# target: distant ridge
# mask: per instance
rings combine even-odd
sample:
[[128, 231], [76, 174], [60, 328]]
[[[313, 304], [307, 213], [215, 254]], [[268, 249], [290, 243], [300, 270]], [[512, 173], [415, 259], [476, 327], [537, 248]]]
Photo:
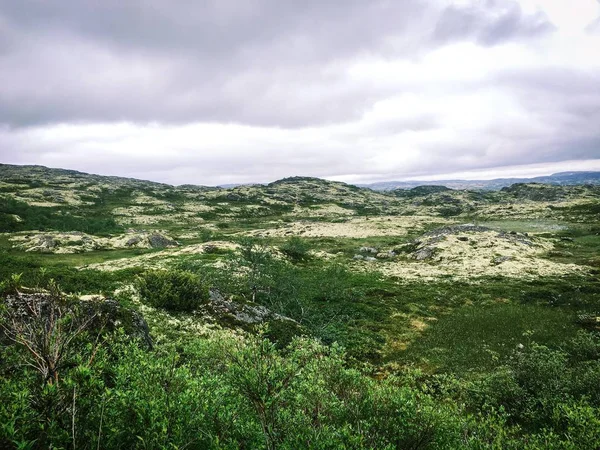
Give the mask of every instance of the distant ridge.
[[128, 177], [92, 174], [69, 169], [54, 168], [38, 165], [16, 165], [0, 163], [0, 179], [12, 176], [22, 176], [34, 174], [38, 176], [72, 176], [80, 178], [87, 178], [97, 181], [102, 179], [109, 180], [123, 185], [138, 184], [159, 185], [165, 187], [175, 187], [191, 189], [211, 190], [218, 189], [230, 189], [243, 186], [253, 187], [292, 183], [300, 181], [309, 182], [335, 183], [369, 189], [377, 191], [390, 191], [396, 189], [410, 189], [421, 186], [444, 186], [451, 189], [468, 189], [497, 190], [518, 183], [539, 183], [559, 185], [581, 185], [585, 184], [600, 185], [600, 171], [581, 171], [559, 172], [551, 175], [528, 178], [501, 178], [489, 180], [429, 180], [407, 181], [388, 181], [365, 184], [344, 183], [320, 178], [301, 176], [293, 176], [284, 178], [268, 183], [232, 183], [215, 186], [209, 186], [197, 184], [190, 184], [172, 185], [165, 183]]
[[357, 184], [357, 186], [364, 187], [379, 191], [392, 190], [400, 188], [405, 189], [410, 189], [415, 187], [431, 185], [442, 186], [453, 189], [473, 189], [498, 190], [516, 183], [539, 183], [563, 185], [600, 184], [600, 171], [573, 171], [569, 172], [561, 172], [546, 176], [542, 176], [530, 178], [500, 178], [489, 180], [443, 180], [395, 181], [389, 181], [366, 184]]

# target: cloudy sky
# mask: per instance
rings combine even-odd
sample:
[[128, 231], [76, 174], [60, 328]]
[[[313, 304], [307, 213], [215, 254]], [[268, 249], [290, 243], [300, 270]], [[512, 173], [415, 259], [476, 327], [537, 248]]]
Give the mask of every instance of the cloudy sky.
[[350, 182], [367, 182], [396, 179], [489, 178], [500, 176], [533, 176], [565, 170], [600, 170], [600, 3], [593, 0], [37, 0], [0, 0], [0, 162], [68, 168], [96, 173], [128, 176], [172, 183], [214, 184], [270, 181], [287, 176], [308, 175]]

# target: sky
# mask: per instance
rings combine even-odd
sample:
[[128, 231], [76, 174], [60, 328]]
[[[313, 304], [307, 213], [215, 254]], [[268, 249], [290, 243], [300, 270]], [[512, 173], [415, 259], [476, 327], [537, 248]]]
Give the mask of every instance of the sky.
[[355, 183], [413, 179], [524, 177], [574, 170], [600, 170], [600, 0], [56, 0], [0, 0], [0, 163], [34, 164], [180, 184], [211, 185], [270, 181], [298, 174]]

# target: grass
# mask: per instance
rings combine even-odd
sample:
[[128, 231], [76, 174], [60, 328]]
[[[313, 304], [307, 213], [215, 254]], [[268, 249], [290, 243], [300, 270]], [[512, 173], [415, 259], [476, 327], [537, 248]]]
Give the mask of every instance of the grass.
[[[524, 331], [533, 330], [535, 337], [550, 344], [573, 331], [572, 317], [580, 311], [597, 312], [600, 293], [598, 275], [537, 278], [533, 280], [491, 278], [457, 281], [450, 277], [429, 282], [410, 282], [400, 279], [385, 278], [376, 273], [352, 273], [349, 263], [361, 246], [385, 250], [394, 249], [441, 225], [439, 216], [431, 219], [402, 235], [361, 238], [328, 237], [302, 238], [301, 245], [338, 256], [329, 261], [318, 258], [298, 258], [292, 269], [275, 271], [278, 303], [301, 295], [315, 318], [313, 332], [329, 343], [337, 341], [346, 346], [353, 357], [376, 364], [428, 361], [428, 367], [456, 371], [485, 366], [493, 354], [513, 347]], [[229, 192], [204, 193], [193, 199], [187, 191], [141, 183], [117, 185], [81, 199], [95, 203], [87, 206], [33, 207], [4, 198], [4, 212], [20, 214], [25, 222], [16, 225], [12, 217], [3, 216], [9, 229], [35, 228], [38, 223], [50, 228], [90, 231], [101, 233], [123, 231], [123, 227], [102, 220], [110, 216], [114, 208], [131, 206], [139, 193], [170, 203], [175, 212], [180, 212], [183, 204], [195, 201], [215, 207], [212, 211], [198, 213], [207, 220], [200, 225], [181, 224], [156, 207], [154, 212], [167, 220], [158, 224], [137, 226], [146, 229], [165, 229], [173, 235], [198, 230], [199, 236], [182, 240], [187, 245], [213, 240], [240, 242], [247, 232], [278, 227], [289, 222], [331, 222], [346, 220], [337, 216], [312, 216], [309, 208], [301, 215], [291, 215], [296, 204], [266, 205], [263, 197], [277, 195], [277, 185], [254, 190], [247, 196], [238, 193], [229, 199]], [[159, 251], [154, 249], [113, 250], [74, 254], [31, 254], [12, 250], [6, 235], [0, 237], [0, 279], [15, 273], [23, 273], [24, 281], [34, 282], [42, 266], [68, 290], [86, 293], [109, 292], [121, 283], [127, 283], [141, 268], [105, 273], [93, 270], [78, 271], [75, 267], [124, 259]], [[545, 256], [557, 262], [582, 264], [600, 269], [600, 237], [591, 220], [598, 213], [596, 204], [563, 209], [547, 209], [548, 218], [540, 220], [499, 220], [492, 216], [476, 219], [479, 224], [508, 231], [546, 233], [546, 237], [569, 237], [573, 240], [557, 240], [556, 251]], [[323, 204], [333, 204], [354, 210], [360, 216], [379, 215], [386, 209], [377, 200], [345, 205], [345, 198], [332, 198], [322, 202], [310, 192], [302, 192], [299, 204], [310, 208]], [[190, 267], [219, 276], [214, 262], [236, 258], [230, 251], [219, 253], [168, 257], [168, 265]], [[507, 201], [506, 192], [475, 193], [471, 199], [484, 206]], [[392, 207], [415, 210], [414, 199], [393, 198]], [[279, 247], [286, 245], [287, 237], [262, 238], [264, 245]], [[23, 183], [31, 187], [53, 184], [24, 178]], [[575, 215], [591, 219], [584, 223], [569, 222], [565, 220]], [[84, 188], [95, 185], [94, 179], [88, 184], [81, 184], [76, 193], [85, 196]], [[468, 213], [461, 217], [462, 222], [472, 221]], [[480, 344], [489, 332], [486, 348]], [[261, 210], [244, 208], [261, 204]], [[336, 291], [353, 293], [338, 296]], [[243, 208], [235, 213], [231, 206]], [[335, 266], [342, 267], [343, 271], [335, 272]], [[561, 324], [571, 324], [563, 329]]]
[[513, 352], [518, 345], [526, 345], [533, 341], [552, 347], [556, 347], [576, 334], [578, 327], [575, 323], [573, 313], [562, 309], [536, 305], [525, 305], [512, 303], [464, 306], [442, 316], [423, 332], [422, 336], [410, 345], [405, 354], [405, 359], [429, 370], [440, 370], [461, 373], [472, 371], [483, 372], [492, 369]]

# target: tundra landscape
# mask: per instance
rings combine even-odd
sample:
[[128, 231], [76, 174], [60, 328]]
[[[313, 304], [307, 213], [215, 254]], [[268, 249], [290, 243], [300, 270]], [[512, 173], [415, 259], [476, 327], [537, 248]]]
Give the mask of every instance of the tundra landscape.
[[0, 450], [600, 450], [600, 0], [15, 0], [0, 0]]
[[314, 178], [292, 177], [264, 185], [242, 185], [231, 188], [179, 186], [34, 166], [0, 165], [0, 270], [2, 281], [2, 357], [0, 361], [0, 428], [2, 446], [9, 448], [511, 448], [596, 448], [600, 438], [600, 311], [600, 185], [589, 175], [584, 184], [517, 183], [495, 190], [457, 190], [438, 185], [380, 191]]

